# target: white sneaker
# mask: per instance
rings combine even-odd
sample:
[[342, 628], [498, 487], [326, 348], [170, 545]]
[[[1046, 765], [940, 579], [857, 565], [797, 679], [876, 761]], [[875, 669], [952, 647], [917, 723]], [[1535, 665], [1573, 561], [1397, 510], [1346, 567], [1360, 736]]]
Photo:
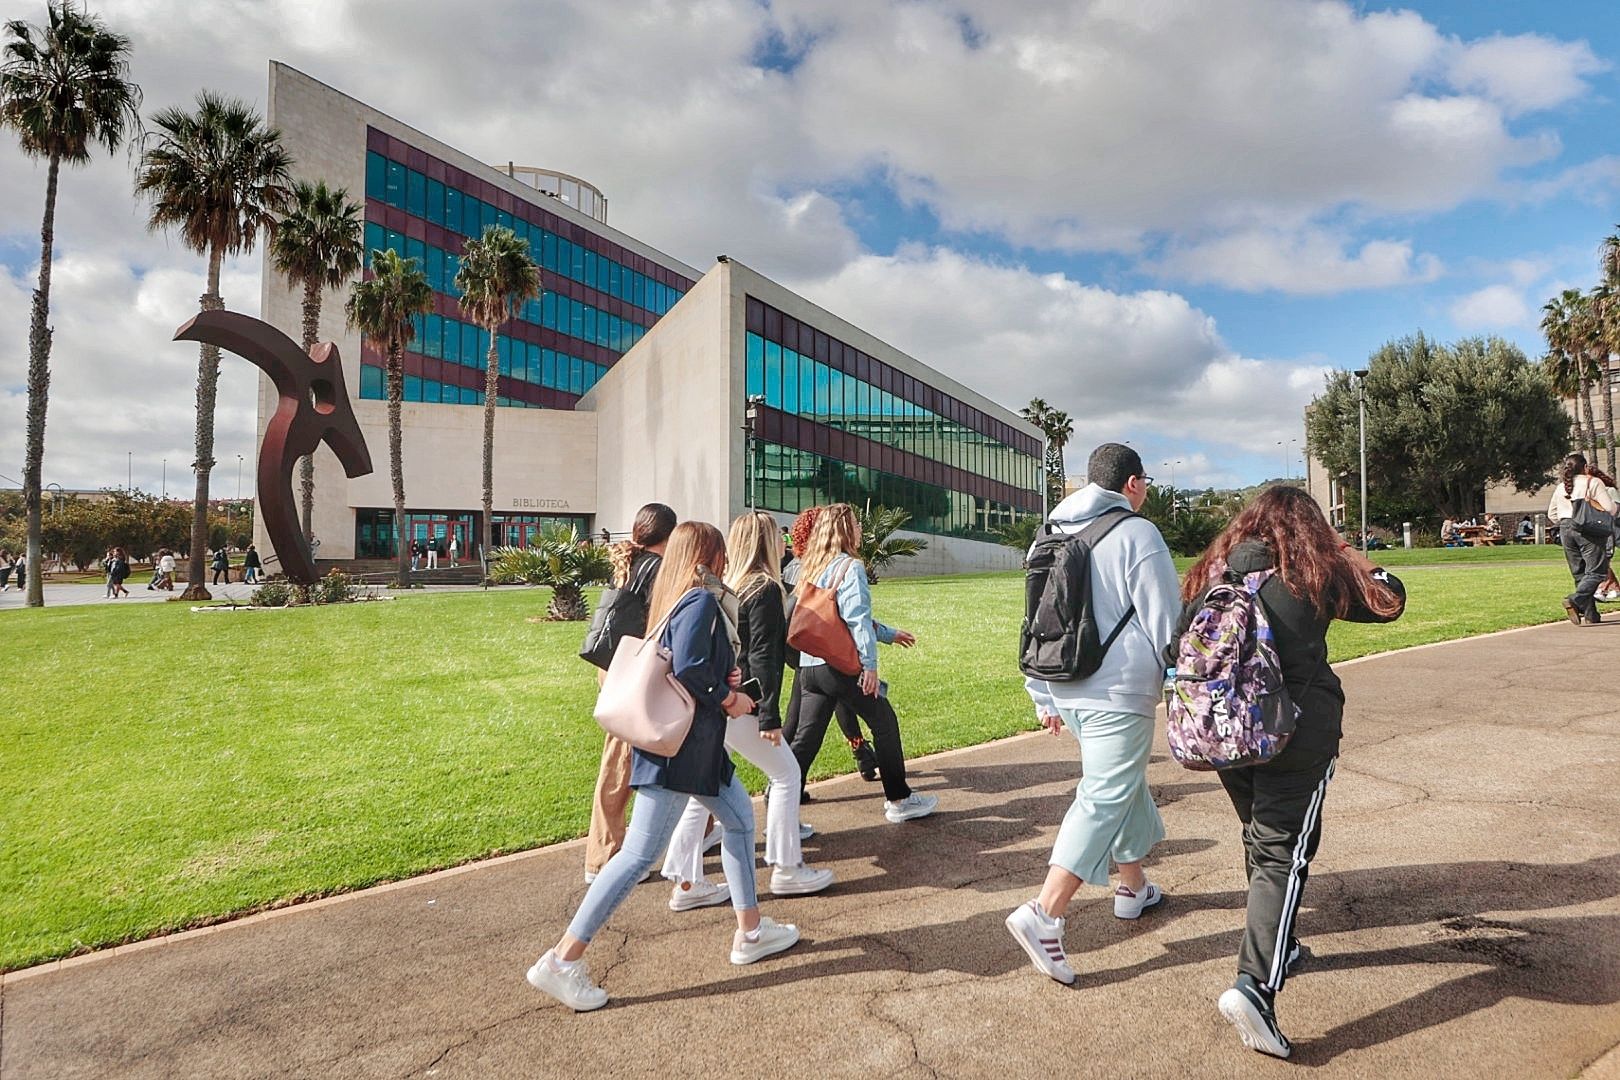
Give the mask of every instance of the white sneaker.
[[1161, 903], [1164, 898], [1162, 891], [1153, 882], [1148, 882], [1139, 894], [1133, 892], [1122, 884], [1116, 888], [1114, 899], [1114, 912], [1117, 919], [1136, 920], [1144, 911]]
[[762, 916], [751, 941], [740, 929], [735, 933], [733, 947], [730, 954], [730, 961], [735, 965], [747, 965], [764, 958], [784, 951], [798, 942], [800, 937], [799, 930], [795, 925], [786, 923], [779, 924], [769, 917]]
[[526, 978], [531, 986], [553, 997], [576, 1012], [586, 1012], [601, 1008], [608, 1003], [609, 995], [591, 980], [585, 962], [581, 960], [560, 970], [553, 967], [554, 953], [549, 950], [527, 971]]
[[889, 822], [896, 823], [930, 816], [938, 806], [938, 796], [914, 793], [905, 799], [897, 802], [884, 801], [885, 816]]
[[831, 885], [834, 879], [834, 872], [829, 869], [812, 869], [802, 864], [793, 868], [774, 867], [771, 877], [770, 889], [773, 894], [778, 896], [814, 894], [823, 891]]
[[[592, 884], [598, 876], [597, 872], [587, 870], [584, 873], [584, 883], [588, 885]], [[649, 868], [649, 870], [638, 880], [637, 884], [643, 883], [651, 879], [654, 873], [653, 869]]]
[[729, 889], [724, 882], [715, 883], [703, 882], [680, 882], [673, 886], [669, 906], [672, 911], [684, 911], [702, 907], [713, 906], [729, 902], [730, 898]]
[[1040, 908], [1038, 900], [1032, 900], [1017, 909], [1004, 920], [1013, 937], [1024, 950], [1038, 971], [1065, 985], [1072, 985], [1076, 979], [1076, 974], [1068, 962], [1063, 945], [1065, 920], [1061, 918], [1049, 918]]
[[815, 828], [809, 824], [801, 822], [799, 826], [799, 837], [801, 842], [812, 838], [815, 834]]

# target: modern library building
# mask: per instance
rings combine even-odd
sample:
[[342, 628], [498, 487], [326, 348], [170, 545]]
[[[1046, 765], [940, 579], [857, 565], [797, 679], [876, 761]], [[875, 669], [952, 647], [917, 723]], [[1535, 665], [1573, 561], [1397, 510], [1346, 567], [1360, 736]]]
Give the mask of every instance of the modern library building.
[[[834, 501], [902, 507], [929, 548], [896, 572], [935, 573], [1017, 567], [1022, 554], [996, 543], [995, 529], [1019, 516], [1042, 513], [1042, 434], [1022, 418], [723, 254], [702, 272], [606, 225], [607, 199], [583, 179], [534, 167], [484, 164], [285, 65], [271, 63], [269, 116], [295, 162], [294, 175], [363, 193], [366, 250], [392, 249], [419, 261], [435, 293], [432, 311], [418, 320], [404, 363], [403, 464], [409, 536], [475, 551], [481, 535], [483, 395], [488, 336], [461, 312], [454, 283], [463, 243], [491, 224], [510, 228], [529, 244], [544, 287], [496, 337], [501, 374], [495, 438], [493, 535], [496, 545], [525, 546], [548, 522], [571, 522], [584, 534], [623, 533], [642, 503], [662, 501], [686, 517], [724, 524], [750, 505], [775, 512], [785, 521], [807, 506]], [[338, 343], [357, 416], [379, 469], [351, 481], [328, 449], [317, 450], [314, 526], [321, 561], [392, 557], [395, 543], [381, 349], [345, 327], [342, 303], [330, 293], [322, 311], [321, 336]], [[296, 339], [301, 331], [301, 296], [265, 261], [262, 316]], [[261, 437], [278, 401], [266, 377], [257, 402]]]

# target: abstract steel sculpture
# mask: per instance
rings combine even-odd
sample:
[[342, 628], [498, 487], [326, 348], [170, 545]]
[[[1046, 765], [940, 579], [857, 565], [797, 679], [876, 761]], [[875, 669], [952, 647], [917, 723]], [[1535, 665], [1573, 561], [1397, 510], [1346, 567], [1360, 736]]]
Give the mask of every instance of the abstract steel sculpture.
[[313, 452], [323, 441], [330, 447], [351, 479], [371, 473], [372, 466], [365, 440], [351, 406], [336, 345], [332, 343], [317, 344], [312, 355], [276, 328], [256, 318], [223, 309], [201, 312], [175, 331], [174, 340], [212, 344], [243, 357], [269, 375], [280, 397], [279, 405], [267, 428], [259, 453], [257, 477], [258, 505], [267, 535], [288, 580], [307, 585], [318, 580], [312, 552], [300, 527], [291, 483], [296, 460]]

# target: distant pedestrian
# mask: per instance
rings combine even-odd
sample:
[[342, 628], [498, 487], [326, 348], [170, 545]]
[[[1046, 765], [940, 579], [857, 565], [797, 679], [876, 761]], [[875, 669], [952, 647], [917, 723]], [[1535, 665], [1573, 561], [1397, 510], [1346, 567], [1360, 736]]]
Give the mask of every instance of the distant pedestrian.
[[0, 550], [0, 593], [9, 591], [16, 562], [10, 552]]
[[243, 568], [243, 582], [251, 584], [259, 583], [261, 576], [262, 562], [254, 544], [250, 543], [245, 553]]
[[1299, 487], [1269, 487], [1227, 527], [1190, 569], [1181, 587], [1185, 605], [1179, 629], [1185, 633], [1204, 606], [1204, 596], [1213, 585], [1266, 573], [1256, 595], [1268, 619], [1287, 696], [1297, 711], [1295, 730], [1283, 749], [1264, 764], [1224, 768], [1216, 772], [1241, 822], [1248, 887], [1246, 926], [1240, 947], [1236, 982], [1218, 1000], [1219, 1013], [1237, 1028], [1245, 1046], [1272, 1056], [1288, 1058], [1292, 1047], [1275, 1020], [1274, 999], [1292, 970], [1309, 957], [1294, 933], [1303, 892], [1321, 834], [1323, 801], [1339, 750], [1345, 698], [1339, 679], [1328, 663], [1327, 630], [1334, 619], [1365, 623], [1390, 623], [1404, 612], [1405, 592], [1402, 583], [1336, 536], [1313, 498]]
[[25, 590], [27, 585], [27, 575], [28, 567], [26, 550], [18, 553], [15, 558], [14, 567], [15, 585], [20, 590]]
[[120, 546], [113, 549], [109, 569], [109, 578], [112, 588], [112, 597], [129, 596], [129, 590], [123, 585], [130, 573], [130, 567], [127, 552]]
[[440, 551], [439, 546], [440, 542], [437, 537], [429, 536], [426, 541], [426, 553], [427, 561], [426, 568], [430, 570], [437, 568]]
[[[1179, 580], [1168, 547], [1155, 525], [1138, 514], [1151, 484], [1137, 451], [1120, 443], [1104, 443], [1089, 456], [1087, 486], [1064, 499], [1051, 513], [1049, 531], [1038, 536], [1029, 554], [1032, 568], [1046, 561], [1052, 568], [1045, 580], [1030, 571], [1031, 591], [1044, 580], [1037, 604], [1057, 617], [1042, 637], [1076, 662], [1059, 665], [1066, 674], [1041, 678], [1026, 673], [1026, 686], [1042, 725], [1055, 736], [1066, 730], [1076, 739], [1083, 768], [1075, 797], [1059, 829], [1040, 894], [1007, 916], [1006, 926], [1039, 972], [1067, 985], [1076, 981], [1063, 944], [1066, 910], [1081, 885], [1109, 886], [1111, 861], [1121, 878], [1112, 898], [1115, 918], [1134, 920], [1163, 901], [1162, 890], [1148, 879], [1141, 863], [1166, 834], [1145, 777], [1156, 731], [1155, 712], [1163, 679], [1163, 656], [1181, 610]], [[1090, 605], [1063, 587], [1065, 563], [1090, 579]], [[1021, 667], [1049, 670], [1053, 657], [1037, 649], [1032, 636]], [[1087, 638], [1081, 627], [1085, 616], [1092, 618], [1099, 638]], [[1091, 675], [1073, 673], [1095, 665]]]
[[460, 552], [459, 537], [454, 531], [450, 535], [448, 545], [448, 554], [451, 567], [457, 566]]
[[176, 562], [173, 552], [166, 548], [160, 551], [157, 570], [159, 578], [156, 588], [163, 591], [173, 591]]
[[104, 554], [102, 564], [104, 572], [104, 598], [114, 598], [115, 594], [112, 577], [113, 549], [109, 547]]
[[1548, 511], [1549, 520], [1559, 525], [1561, 541], [1575, 585], [1574, 591], [1563, 599], [1563, 607], [1570, 622], [1576, 626], [1597, 624], [1602, 621], [1594, 597], [1606, 579], [1613, 535], [1606, 538], [1577, 526], [1575, 518], [1581, 508], [1614, 514], [1617, 506], [1603, 479], [1587, 462], [1583, 454], [1577, 452], [1567, 455], [1561, 466], [1559, 480], [1555, 485]]
[[221, 584], [222, 575], [226, 584], [230, 582], [229, 566], [230, 568], [228, 552], [223, 544], [212, 554], [212, 568], [213, 574], [211, 583], [216, 585]]
[[423, 553], [423, 546], [420, 540], [414, 538], [409, 542], [408, 549], [410, 561], [410, 569], [413, 573], [418, 570]]

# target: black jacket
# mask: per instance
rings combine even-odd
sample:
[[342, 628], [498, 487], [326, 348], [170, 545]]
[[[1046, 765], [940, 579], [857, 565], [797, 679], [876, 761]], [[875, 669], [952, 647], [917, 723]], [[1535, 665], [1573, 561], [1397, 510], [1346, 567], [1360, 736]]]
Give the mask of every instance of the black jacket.
[[[1290, 696], [1301, 711], [1291, 747], [1335, 753], [1342, 734], [1344, 695], [1339, 678], [1327, 662], [1326, 634], [1333, 617], [1291, 593], [1279, 575], [1273, 575], [1260, 590], [1260, 597], [1273, 629], [1279, 659]], [[1258, 541], [1246, 541], [1234, 547], [1228, 560], [1229, 568], [1240, 575], [1272, 568], [1276, 564], [1271, 550]], [[1401, 612], [1386, 617], [1375, 614], [1357, 597], [1344, 619], [1351, 622], [1378, 623], [1395, 621]], [[1401, 599], [1404, 611], [1405, 589], [1399, 579], [1380, 568], [1374, 576]], [[1202, 595], [1184, 607], [1176, 637], [1186, 632], [1202, 604]]]
[[751, 678], [759, 680], [761, 694], [758, 703], [759, 730], [781, 729], [780, 698], [787, 647], [783, 590], [777, 582], [761, 577], [761, 583], [753, 585], [740, 599], [737, 630], [743, 651], [738, 664], [745, 680]]

